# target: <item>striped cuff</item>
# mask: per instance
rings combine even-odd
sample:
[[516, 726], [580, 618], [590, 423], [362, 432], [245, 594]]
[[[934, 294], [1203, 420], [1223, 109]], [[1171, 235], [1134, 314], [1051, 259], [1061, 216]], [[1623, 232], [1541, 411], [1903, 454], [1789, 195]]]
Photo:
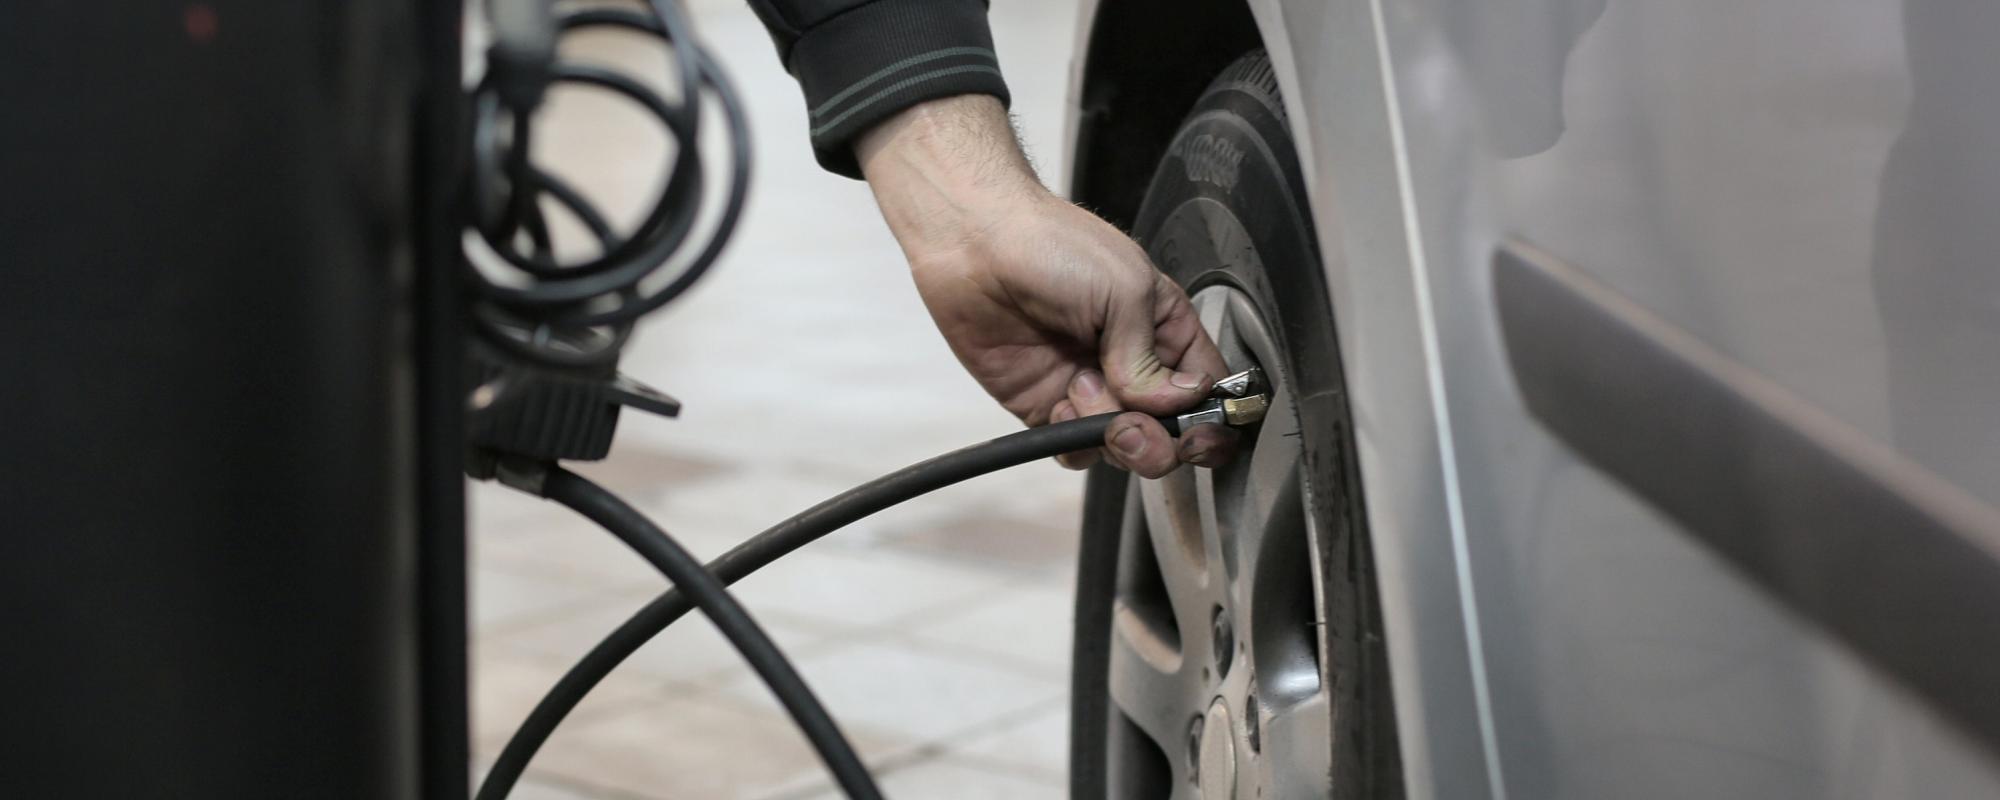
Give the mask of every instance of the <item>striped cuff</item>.
[[982, 0], [875, 0], [806, 30], [791, 50], [789, 68], [801, 81], [810, 115], [811, 141], [820, 164], [834, 173], [860, 179], [861, 175], [853, 148], [854, 140], [877, 123], [919, 102], [962, 94], [990, 94], [1008, 104], [1009, 96], [999, 69]]

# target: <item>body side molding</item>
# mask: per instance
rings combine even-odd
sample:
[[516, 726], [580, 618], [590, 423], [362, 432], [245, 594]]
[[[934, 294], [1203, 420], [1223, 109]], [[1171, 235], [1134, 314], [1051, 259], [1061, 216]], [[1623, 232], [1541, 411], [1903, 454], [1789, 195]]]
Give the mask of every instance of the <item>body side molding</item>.
[[1987, 751], [2000, 754], [2000, 511], [1698, 340], [1583, 272], [1524, 242], [1509, 241], [1494, 256], [1494, 292], [1509, 365], [1526, 406], [1542, 425], [1593, 465], [1654, 506], [1793, 610], [1808, 618], [1974, 737]]

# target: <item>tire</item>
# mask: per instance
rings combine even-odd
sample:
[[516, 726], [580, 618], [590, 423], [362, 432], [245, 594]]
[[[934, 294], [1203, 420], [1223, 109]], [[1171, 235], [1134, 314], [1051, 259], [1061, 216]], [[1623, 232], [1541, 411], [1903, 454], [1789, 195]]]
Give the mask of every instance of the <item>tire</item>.
[[1268, 58], [1261, 50], [1236, 61], [1209, 86], [1178, 130], [1145, 195], [1133, 233], [1161, 269], [1187, 289], [1236, 370], [1253, 361], [1272, 378], [1273, 410], [1258, 429], [1245, 431], [1243, 455], [1217, 471], [1185, 467], [1159, 481], [1132, 480], [1125, 472], [1099, 467], [1088, 476], [1078, 579], [1072, 696], [1071, 789], [1072, 798], [1380, 798], [1402, 796], [1386, 666], [1341, 362], [1327, 290], [1298, 162]]

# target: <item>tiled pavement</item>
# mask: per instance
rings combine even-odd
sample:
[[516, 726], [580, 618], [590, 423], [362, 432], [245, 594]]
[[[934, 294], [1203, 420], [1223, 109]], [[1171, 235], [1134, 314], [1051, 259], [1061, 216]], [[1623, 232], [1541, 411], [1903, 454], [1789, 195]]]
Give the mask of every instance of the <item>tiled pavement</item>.
[[[686, 413], [672, 422], [628, 414], [610, 460], [579, 469], [622, 493], [704, 558], [820, 499], [903, 464], [1013, 429], [1014, 424], [962, 374], [930, 325], [864, 186], [818, 172], [805, 145], [802, 104], [753, 17], [735, 0], [695, 2], [701, 31], [749, 96], [757, 140], [757, 175], [747, 219], [728, 255], [705, 283], [642, 329], [624, 368], [684, 400]], [[885, 790], [896, 798], [1052, 798], [1063, 796], [1070, 584], [1080, 484], [1075, 475], [1041, 463], [961, 486], [864, 521], [741, 583], [739, 596], [786, 650], [880, 776]], [[762, 687], [705, 621], [691, 616], [636, 656], [556, 731], [515, 798], [833, 798], [817, 760]], [[472, 488], [476, 774], [538, 697], [575, 658], [665, 584], [612, 538], [561, 508], [483, 485]], [[1075, 11], [1053, 0], [994, 3], [995, 33], [1028, 144], [1051, 180], [1059, 173], [1061, 109]], [[542, 157], [596, 190], [636, 199], [651, 190], [659, 143], [646, 125], [596, 96], [558, 93]], [[640, 67], [658, 60], [643, 44], [609, 36], [582, 42], [576, 54]]]

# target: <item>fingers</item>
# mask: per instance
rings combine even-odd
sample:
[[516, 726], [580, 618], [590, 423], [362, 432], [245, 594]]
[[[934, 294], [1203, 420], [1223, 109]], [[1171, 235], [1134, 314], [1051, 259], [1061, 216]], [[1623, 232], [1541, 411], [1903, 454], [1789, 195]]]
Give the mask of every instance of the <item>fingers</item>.
[[1116, 398], [1108, 389], [1103, 375], [1096, 370], [1087, 368], [1078, 371], [1069, 384], [1067, 398], [1079, 416], [1086, 416], [1124, 410]]
[[1100, 348], [1106, 376], [1117, 397], [1129, 408], [1156, 414], [1175, 413], [1193, 405], [1206, 395], [1215, 379], [1227, 373], [1220, 353], [1204, 331], [1184, 290], [1149, 265], [1141, 282], [1112, 295]]
[[1156, 345], [1156, 329], [1161, 320], [1156, 316], [1155, 292], [1148, 275], [1148, 285], [1114, 292], [1102, 334], [1100, 353], [1105, 376], [1119, 399], [1128, 407], [1136, 410], [1162, 414], [1178, 411], [1196, 403], [1206, 394], [1215, 376], [1184, 370], [1176, 370], [1161, 358]]
[[1234, 456], [1240, 436], [1238, 430], [1217, 424], [1202, 424], [1183, 432], [1178, 444], [1178, 457], [1181, 461], [1199, 466], [1212, 468], [1228, 463]]
[[[1101, 373], [1095, 370], [1086, 368], [1078, 371], [1069, 383], [1067, 401], [1078, 416], [1087, 416], [1123, 410], [1109, 390]], [[1113, 462], [1122, 467], [1126, 466], [1113, 455]], [[1097, 461], [1097, 454], [1093, 453], [1088, 457], [1091, 462]]]
[[1133, 472], [1148, 478], [1162, 477], [1179, 465], [1179, 457], [1174, 442], [1160, 423], [1149, 415], [1139, 412], [1128, 412], [1118, 416], [1107, 429], [1105, 439], [1107, 452], [1117, 461]]
[[[1178, 465], [1178, 454], [1174, 443], [1163, 427], [1147, 414], [1134, 412], [1120, 415], [1106, 430], [1104, 454], [1118, 465], [1146, 477], [1160, 477]], [[1068, 402], [1078, 417], [1122, 411], [1120, 404], [1107, 385], [1103, 376], [1095, 370], [1081, 370], [1071, 381]]]
[[[1056, 461], [1063, 467], [1074, 470], [1086, 469], [1099, 461], [1098, 450], [1084, 450], [1057, 456]], [[1051, 412], [1050, 423], [1059, 423], [1077, 419], [1079, 416], [1073, 403], [1069, 399], [1058, 400]]]
[[1213, 379], [1228, 375], [1231, 371], [1216, 345], [1203, 327], [1185, 291], [1164, 274], [1155, 271], [1159, 322], [1156, 326], [1156, 347], [1164, 361], [1179, 370], [1202, 373]]

